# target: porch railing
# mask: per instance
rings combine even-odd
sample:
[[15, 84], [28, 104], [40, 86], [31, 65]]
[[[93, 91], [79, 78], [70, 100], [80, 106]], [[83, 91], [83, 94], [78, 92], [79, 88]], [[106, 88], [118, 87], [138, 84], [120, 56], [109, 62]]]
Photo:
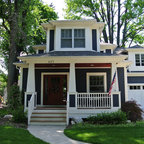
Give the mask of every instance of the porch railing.
[[34, 109], [35, 107], [36, 109], [37, 101], [37, 93], [35, 92], [33, 93], [32, 94], [30, 100], [28, 102], [28, 124], [30, 124], [30, 120], [32, 113]]
[[108, 93], [77, 93], [77, 108], [111, 108], [111, 95], [110, 97]]

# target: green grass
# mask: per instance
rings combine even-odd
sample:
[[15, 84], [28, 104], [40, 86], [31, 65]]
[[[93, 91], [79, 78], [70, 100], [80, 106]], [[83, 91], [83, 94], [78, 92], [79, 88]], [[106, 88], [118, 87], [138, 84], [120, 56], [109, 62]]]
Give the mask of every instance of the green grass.
[[73, 139], [90, 143], [95, 144], [144, 144], [144, 123], [142, 122], [140, 122], [135, 124], [111, 125], [98, 125], [82, 124], [78, 124], [71, 127], [72, 128], [65, 129], [64, 134], [65, 132], [65, 135]]
[[49, 144], [45, 142], [44, 142], [41, 140], [37, 138], [36, 138], [30, 134], [27, 130], [19, 128], [15, 128], [10, 126], [0, 126], [0, 144]]

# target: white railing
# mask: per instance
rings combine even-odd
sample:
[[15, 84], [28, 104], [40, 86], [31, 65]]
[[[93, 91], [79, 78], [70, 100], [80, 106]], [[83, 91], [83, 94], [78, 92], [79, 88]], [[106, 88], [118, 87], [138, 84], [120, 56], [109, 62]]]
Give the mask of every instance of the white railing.
[[30, 120], [32, 113], [34, 109], [35, 107], [36, 109], [37, 101], [37, 93], [33, 92], [35, 93], [32, 93], [32, 95], [29, 101], [28, 102], [28, 124], [30, 124]]
[[77, 93], [77, 108], [111, 108], [111, 95], [110, 97], [108, 93]]

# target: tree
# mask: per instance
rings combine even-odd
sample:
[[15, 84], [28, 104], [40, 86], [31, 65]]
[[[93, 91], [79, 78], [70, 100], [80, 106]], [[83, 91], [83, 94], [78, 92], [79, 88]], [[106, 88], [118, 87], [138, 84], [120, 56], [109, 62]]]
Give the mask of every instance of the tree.
[[55, 19], [57, 18], [57, 14], [55, 13], [53, 8], [48, 6], [49, 5], [43, 5], [43, 3], [38, 0], [0, 0], [0, 18], [2, 22], [0, 26], [0, 51], [4, 57], [5, 61], [7, 65], [8, 73], [8, 80], [7, 87], [9, 92], [10, 87], [16, 82], [17, 84], [19, 72], [13, 64], [14, 62], [18, 61], [17, 58], [20, 54], [22, 52], [27, 52], [29, 47], [34, 44], [43, 43], [45, 42], [45, 37], [40, 34], [41, 32], [44, 33], [44, 31], [42, 31], [42, 27], [39, 25], [43, 22], [46, 22], [51, 19]]
[[83, 15], [84, 16], [91, 17], [97, 20], [97, 22], [103, 22], [106, 24], [102, 33], [103, 35], [103, 41], [105, 42], [116, 43], [119, 47], [121, 46], [125, 47], [126, 45], [130, 46], [133, 42], [142, 44], [144, 41], [144, 32], [142, 32], [144, 29], [144, 1], [140, 0], [65, 0], [67, 9], [65, 9], [66, 13], [66, 17], [64, 18], [71, 19], [81, 19]]

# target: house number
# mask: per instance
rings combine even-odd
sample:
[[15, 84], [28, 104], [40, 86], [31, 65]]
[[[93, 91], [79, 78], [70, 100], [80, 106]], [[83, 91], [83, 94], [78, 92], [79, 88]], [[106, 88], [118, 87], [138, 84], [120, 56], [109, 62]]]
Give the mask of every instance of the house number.
[[49, 63], [54, 63], [54, 60], [50, 60], [50, 61], [47, 62]]

